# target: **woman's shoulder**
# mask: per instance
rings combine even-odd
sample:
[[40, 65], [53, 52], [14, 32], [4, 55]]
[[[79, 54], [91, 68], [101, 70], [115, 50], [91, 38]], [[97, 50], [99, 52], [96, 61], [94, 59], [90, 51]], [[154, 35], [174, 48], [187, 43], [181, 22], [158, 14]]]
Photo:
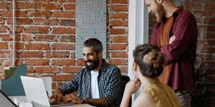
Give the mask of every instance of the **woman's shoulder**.
[[145, 105], [145, 107], [154, 107], [155, 103], [154, 105], [154, 101], [151, 95], [147, 93], [142, 92], [142, 93], [139, 94], [139, 95], [134, 102], [132, 106], [135, 107], [139, 107], [143, 105]]

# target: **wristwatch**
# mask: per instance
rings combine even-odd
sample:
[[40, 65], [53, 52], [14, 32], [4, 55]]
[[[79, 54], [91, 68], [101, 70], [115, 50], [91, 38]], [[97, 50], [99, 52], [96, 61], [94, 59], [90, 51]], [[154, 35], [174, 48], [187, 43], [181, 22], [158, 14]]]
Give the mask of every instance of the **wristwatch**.
[[81, 101], [82, 104], [86, 103], [86, 98], [81, 98], [82, 102]]

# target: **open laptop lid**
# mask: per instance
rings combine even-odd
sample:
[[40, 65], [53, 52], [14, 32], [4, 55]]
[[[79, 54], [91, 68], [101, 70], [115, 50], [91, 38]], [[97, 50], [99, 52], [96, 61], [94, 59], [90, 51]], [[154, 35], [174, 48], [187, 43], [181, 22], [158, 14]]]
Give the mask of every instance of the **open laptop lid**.
[[1, 107], [18, 107], [9, 97], [0, 90], [0, 103]]
[[27, 100], [30, 102], [34, 102], [44, 106], [50, 106], [49, 100], [47, 95], [43, 81], [41, 78], [37, 78], [24, 76], [21, 76], [21, 79], [23, 86], [26, 96]]

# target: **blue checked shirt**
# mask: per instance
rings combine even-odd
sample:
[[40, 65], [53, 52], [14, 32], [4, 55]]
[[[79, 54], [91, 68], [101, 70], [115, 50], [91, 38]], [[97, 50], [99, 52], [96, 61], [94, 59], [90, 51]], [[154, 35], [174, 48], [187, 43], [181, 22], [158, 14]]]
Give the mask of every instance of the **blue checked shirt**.
[[[99, 70], [98, 81], [99, 94], [100, 98], [105, 98], [108, 102], [110, 107], [119, 107], [120, 103], [121, 103], [122, 93], [122, 89], [121, 87], [122, 83], [121, 76], [119, 68], [113, 65], [108, 64], [104, 59], [103, 62], [103, 67]], [[62, 86], [60, 88], [63, 92], [65, 94], [71, 93], [77, 90], [78, 90], [78, 95], [82, 98], [90, 98], [91, 76], [90, 71], [85, 68], [84, 68], [71, 80], [66, 83]]]

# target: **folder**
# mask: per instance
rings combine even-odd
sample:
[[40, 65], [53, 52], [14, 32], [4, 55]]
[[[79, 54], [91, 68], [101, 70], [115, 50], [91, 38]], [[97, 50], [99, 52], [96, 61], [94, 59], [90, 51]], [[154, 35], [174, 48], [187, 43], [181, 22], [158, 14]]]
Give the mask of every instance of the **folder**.
[[14, 72], [10, 71], [12, 72], [8, 73], [9, 75], [7, 78], [2, 80], [1, 88], [4, 93], [8, 96], [25, 96], [24, 88], [23, 87], [20, 76], [26, 76], [26, 68], [27, 70], [26, 64], [22, 64], [20, 65], [16, 68]]

